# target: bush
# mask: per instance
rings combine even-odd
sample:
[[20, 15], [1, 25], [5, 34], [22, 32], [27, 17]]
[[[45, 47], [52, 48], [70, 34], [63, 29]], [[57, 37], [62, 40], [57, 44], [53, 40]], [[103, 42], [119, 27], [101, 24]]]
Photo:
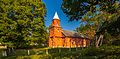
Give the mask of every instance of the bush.
[[120, 40], [114, 40], [112, 43], [112, 45], [120, 46]]

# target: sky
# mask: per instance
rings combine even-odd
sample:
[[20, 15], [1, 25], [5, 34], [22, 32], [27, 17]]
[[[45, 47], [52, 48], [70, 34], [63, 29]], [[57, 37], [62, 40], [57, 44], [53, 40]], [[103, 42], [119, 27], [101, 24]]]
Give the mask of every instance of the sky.
[[55, 12], [57, 12], [57, 13], [59, 17], [61, 22], [59, 23], [61, 23], [61, 27], [65, 30], [71, 30], [71, 31], [76, 29], [76, 28], [80, 26], [80, 22], [78, 21], [73, 21], [71, 22], [67, 20], [69, 20], [63, 12], [61, 8], [62, 0], [42, 0], [45, 4], [47, 9], [47, 13], [45, 19], [45, 21], [46, 19], [45, 24], [48, 28], [52, 22]]

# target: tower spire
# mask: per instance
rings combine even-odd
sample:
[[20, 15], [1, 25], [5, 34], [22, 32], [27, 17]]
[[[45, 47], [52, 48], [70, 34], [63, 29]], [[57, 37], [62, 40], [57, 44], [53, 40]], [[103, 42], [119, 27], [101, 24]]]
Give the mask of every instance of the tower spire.
[[53, 18], [54, 19], [59, 19], [57, 12], [55, 12], [55, 14]]

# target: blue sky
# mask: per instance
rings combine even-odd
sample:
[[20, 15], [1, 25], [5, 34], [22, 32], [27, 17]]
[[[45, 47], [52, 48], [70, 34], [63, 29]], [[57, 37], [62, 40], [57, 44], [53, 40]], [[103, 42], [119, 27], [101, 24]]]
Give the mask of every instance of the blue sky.
[[74, 29], [80, 26], [79, 24], [81, 23], [79, 21], [75, 21], [69, 22], [67, 17], [66, 16], [63, 12], [61, 8], [62, 0], [41, 0], [45, 3], [47, 10], [47, 14], [45, 18], [46, 22], [45, 20], [45, 24], [48, 28], [52, 22], [55, 11], [56, 13], [56, 10], [61, 21], [61, 27], [65, 30], [76, 30]]

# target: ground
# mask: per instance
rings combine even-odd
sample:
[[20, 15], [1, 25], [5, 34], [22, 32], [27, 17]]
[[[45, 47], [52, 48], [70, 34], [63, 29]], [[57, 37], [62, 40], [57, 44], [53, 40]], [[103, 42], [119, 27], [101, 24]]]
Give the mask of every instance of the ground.
[[28, 55], [28, 49], [19, 49], [15, 50], [15, 52], [10, 54], [10, 55], [6, 57], [2, 57], [0, 54], [0, 59], [72, 59], [70, 58], [75, 59], [120, 59], [120, 46], [113, 46], [115, 47], [110, 46], [108, 47], [94, 48], [93, 47], [85, 48], [43, 48], [33, 49], [29, 49], [30, 51], [30, 55]]

